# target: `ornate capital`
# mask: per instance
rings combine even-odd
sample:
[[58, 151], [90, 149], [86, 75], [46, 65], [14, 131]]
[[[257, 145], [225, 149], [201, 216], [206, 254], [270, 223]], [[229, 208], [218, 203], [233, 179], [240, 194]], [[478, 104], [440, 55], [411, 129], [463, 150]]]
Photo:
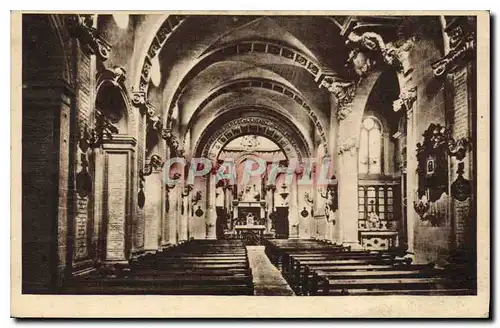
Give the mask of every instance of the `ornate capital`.
[[101, 145], [105, 139], [112, 139], [112, 135], [119, 133], [118, 128], [113, 125], [104, 114], [97, 110], [95, 110], [94, 115], [95, 119], [94, 126], [90, 128], [86, 125], [81, 133], [79, 142], [79, 146], [82, 152], [86, 153], [89, 148], [93, 147], [97, 147]]
[[96, 74], [97, 83], [99, 84], [103, 82], [104, 81], [108, 81], [115, 85], [120, 87], [125, 88], [124, 83], [126, 79], [126, 73], [127, 75], [126, 69], [120, 66], [114, 66], [112, 67], [114, 68], [110, 69], [107, 68], [101, 71]]
[[180, 143], [178, 137], [174, 135], [171, 128], [166, 128], [161, 130], [161, 134], [163, 139], [166, 140], [167, 146], [169, 147], [170, 151], [170, 157], [182, 157], [184, 152], [184, 150], [180, 148]]
[[340, 80], [333, 76], [328, 75], [323, 78], [320, 83], [320, 87], [325, 87], [334, 95], [337, 100], [337, 111], [336, 115], [338, 120], [342, 120], [346, 119], [351, 112], [350, 105], [353, 100], [355, 96], [357, 86], [355, 82], [350, 81], [346, 81]]
[[456, 140], [451, 137], [448, 137], [448, 152], [449, 156], [453, 157], [457, 157], [455, 158], [460, 161], [464, 159], [468, 150], [470, 149], [471, 145], [472, 144], [468, 138], [463, 138]]
[[132, 103], [135, 107], [139, 108], [141, 115], [146, 115], [148, 122], [151, 122], [152, 129], [161, 134], [163, 129], [163, 125], [162, 118], [156, 114], [155, 106], [147, 99], [145, 92], [141, 91], [132, 91]]
[[141, 178], [151, 175], [154, 171], [159, 171], [163, 168], [164, 164], [164, 162], [159, 155], [152, 155], [148, 163], [145, 164], [144, 168], [139, 171], [139, 174]]
[[413, 87], [407, 90], [403, 90], [400, 94], [398, 99], [393, 102], [393, 109], [396, 113], [397, 112], [401, 110], [407, 111], [411, 109], [413, 105], [417, 98], [417, 91], [416, 87]]
[[413, 47], [418, 38], [414, 36], [407, 39], [403, 39], [393, 42], [387, 44], [386, 49], [382, 53], [384, 60], [387, 64], [395, 68], [397, 71], [407, 75], [412, 69], [409, 64], [408, 60], [410, 51]]
[[146, 92], [142, 91], [132, 91], [132, 104], [140, 110], [141, 115], [147, 115], [152, 118], [155, 114], [155, 106], [147, 99]]
[[450, 37], [449, 43], [450, 47], [449, 52], [443, 57], [437, 61], [431, 64], [435, 76], [441, 76], [453, 69], [460, 66], [465, 63], [467, 58], [472, 58], [475, 54], [476, 44], [475, 33], [472, 27], [472, 24], [467, 17], [454, 17], [449, 22], [445, 29], [446, 34]]
[[406, 38], [400, 38], [393, 42], [386, 43], [381, 35], [372, 31], [368, 31], [358, 35], [356, 32], [352, 32], [348, 35], [346, 43], [354, 48], [350, 53], [347, 62], [347, 66], [351, 66], [357, 75], [361, 78], [366, 77], [372, 67], [376, 65], [378, 60], [384, 62], [388, 65], [394, 67], [396, 70], [405, 74], [410, 70], [408, 60], [408, 54], [418, 38], [414, 36]]
[[349, 152], [351, 156], [355, 156], [356, 155], [357, 145], [357, 138], [355, 137], [350, 137], [343, 139], [340, 143], [338, 152], [341, 156], [342, 155], [347, 152]]
[[95, 55], [103, 61], [108, 59], [111, 48], [110, 44], [100, 36], [99, 32], [93, 26], [93, 15], [89, 14], [75, 14], [73, 15], [68, 15], [67, 22], [68, 29], [71, 36], [76, 38], [80, 41], [80, 45], [89, 53]]

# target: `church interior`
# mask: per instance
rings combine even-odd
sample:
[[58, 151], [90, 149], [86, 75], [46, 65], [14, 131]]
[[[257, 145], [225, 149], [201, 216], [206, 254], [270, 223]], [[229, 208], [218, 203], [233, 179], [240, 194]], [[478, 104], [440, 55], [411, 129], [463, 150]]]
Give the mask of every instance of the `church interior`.
[[[338, 16], [154, 14], [47, 14], [22, 15], [22, 292], [32, 294], [297, 295], [476, 295], [476, 249], [476, 17], [460, 16]], [[237, 180], [216, 179], [215, 169], [189, 182], [189, 163], [203, 157], [215, 166], [232, 163]], [[307, 185], [299, 182], [306, 175], [318, 175], [318, 171], [289, 170], [291, 163], [308, 163], [329, 163], [326, 184], [314, 179]], [[265, 163], [266, 170], [242, 181], [248, 163]], [[268, 170], [276, 162], [280, 169], [275, 180], [268, 179]]]

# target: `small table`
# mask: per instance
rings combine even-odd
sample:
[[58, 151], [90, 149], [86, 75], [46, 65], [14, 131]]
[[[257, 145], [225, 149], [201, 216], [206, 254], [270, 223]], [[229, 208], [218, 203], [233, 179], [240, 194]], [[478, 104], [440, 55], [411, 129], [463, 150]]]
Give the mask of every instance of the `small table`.
[[243, 239], [246, 244], [255, 245], [260, 245], [263, 237], [263, 233], [266, 228], [264, 225], [237, 225], [233, 228], [235, 228], [237, 235], [237, 239]]

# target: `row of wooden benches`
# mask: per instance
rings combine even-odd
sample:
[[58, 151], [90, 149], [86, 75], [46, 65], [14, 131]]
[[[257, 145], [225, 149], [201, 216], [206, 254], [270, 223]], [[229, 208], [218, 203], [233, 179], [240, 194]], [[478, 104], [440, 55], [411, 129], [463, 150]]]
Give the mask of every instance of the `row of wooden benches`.
[[275, 266], [279, 268], [286, 279], [297, 295], [462, 295], [470, 293], [471, 282], [469, 277], [449, 269], [436, 269], [433, 264], [425, 265], [415, 265], [405, 258], [398, 258], [395, 254], [379, 252], [363, 251], [353, 251], [340, 245], [330, 244], [315, 240], [269, 240], [266, 246], [266, 253]]
[[252, 275], [249, 266], [245, 247], [241, 241], [211, 241], [193, 240], [182, 245], [152, 254], [146, 254], [131, 262], [129, 270], [119, 276], [101, 275], [97, 272], [84, 276], [76, 277], [69, 282], [66, 293], [103, 294], [159, 294], [172, 295], [176, 294], [193, 295], [253, 295]]

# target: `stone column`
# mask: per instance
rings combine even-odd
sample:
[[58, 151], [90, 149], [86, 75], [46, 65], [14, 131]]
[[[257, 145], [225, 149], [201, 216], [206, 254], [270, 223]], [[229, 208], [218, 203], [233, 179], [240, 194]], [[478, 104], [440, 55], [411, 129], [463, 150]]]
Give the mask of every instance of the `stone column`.
[[417, 215], [413, 207], [413, 202], [416, 198], [416, 188], [418, 184], [416, 171], [417, 167], [416, 148], [417, 141], [416, 134], [416, 125], [413, 107], [407, 110], [407, 182], [406, 186], [407, 200], [407, 242], [408, 246], [407, 253], [412, 256], [414, 256], [414, 227], [417, 222]]
[[104, 153], [101, 148], [97, 148], [93, 151], [94, 167], [94, 192], [93, 196], [94, 204], [93, 202], [94, 220], [94, 232], [93, 243], [95, 251], [96, 260], [99, 260], [105, 252], [104, 247], [102, 235], [103, 237], [105, 232], [105, 227], [103, 223], [103, 204], [104, 176], [105, 172], [104, 161]]
[[208, 200], [206, 215], [206, 239], [216, 239], [216, 223], [217, 215], [215, 205], [215, 188], [216, 190], [215, 175], [210, 174], [208, 179], [207, 186], [207, 202]]
[[113, 266], [117, 264], [127, 266], [131, 248], [131, 236], [133, 205], [133, 198], [132, 191], [134, 175], [132, 170], [135, 159], [134, 153], [136, 142], [135, 138], [126, 136], [114, 135], [112, 140], [108, 140], [102, 145], [103, 151], [104, 169], [103, 198], [103, 231], [104, 247], [103, 262], [104, 266]]
[[299, 222], [300, 213], [299, 215], [300, 210], [298, 208], [298, 192], [297, 179], [294, 173], [290, 188], [289, 201], [289, 239], [295, 239], [299, 238]]
[[341, 239], [344, 244], [355, 249], [361, 248], [358, 238], [358, 176], [357, 172], [358, 160], [358, 153], [355, 138], [341, 146], [342, 151], [339, 157], [339, 183], [338, 187], [339, 193], [338, 197], [339, 203], [339, 217], [338, 221]]
[[144, 247], [145, 251], [156, 251], [160, 248], [161, 236], [161, 216], [163, 199], [162, 198], [162, 170], [154, 170], [149, 176], [145, 177], [145, 204], [144, 208], [145, 218], [145, 243]]

